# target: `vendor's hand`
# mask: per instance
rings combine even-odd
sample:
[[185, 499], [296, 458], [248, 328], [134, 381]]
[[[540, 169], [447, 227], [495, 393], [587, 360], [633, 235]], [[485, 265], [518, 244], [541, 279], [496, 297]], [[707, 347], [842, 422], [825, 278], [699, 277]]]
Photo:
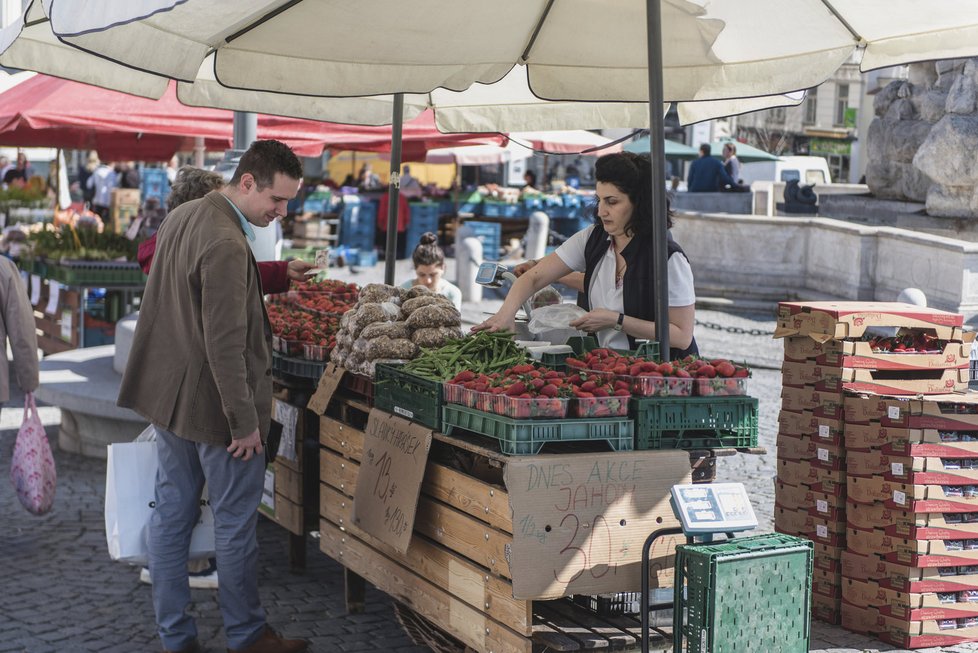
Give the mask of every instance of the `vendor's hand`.
[[513, 270], [513, 274], [517, 277], [521, 276], [528, 271], [538, 263], [538, 261], [530, 259], [516, 266]]
[[619, 313], [611, 311], [607, 309], [595, 309], [574, 321], [570, 322], [569, 326], [585, 332], [592, 333], [612, 328], [617, 324]]
[[471, 332], [477, 332], [485, 330], [490, 332], [503, 331], [507, 331], [515, 333], [515, 319], [512, 317], [507, 318], [498, 314], [492, 316], [480, 324], [476, 325], [471, 328]]
[[287, 268], [289, 280], [303, 281], [307, 280], [305, 273], [309, 270], [314, 268], [315, 266], [305, 261], [298, 259], [294, 259], [288, 262]]
[[257, 429], [244, 438], [233, 439], [231, 445], [227, 447], [227, 451], [232, 454], [234, 458], [240, 458], [246, 461], [250, 460], [253, 455], [259, 455], [263, 454], [263, 448], [260, 437], [260, 431]]

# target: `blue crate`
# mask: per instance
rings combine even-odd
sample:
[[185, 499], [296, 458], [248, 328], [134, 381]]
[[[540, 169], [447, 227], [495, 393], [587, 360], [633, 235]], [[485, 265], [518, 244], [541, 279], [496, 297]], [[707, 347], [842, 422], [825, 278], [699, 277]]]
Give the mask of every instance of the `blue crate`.
[[472, 221], [465, 221], [462, 226], [468, 228], [471, 233], [482, 242], [483, 248], [483, 259], [491, 261], [497, 261], [500, 259], [501, 239], [501, 227], [500, 223]]
[[524, 216], [528, 216], [537, 211], [544, 211], [545, 207], [543, 197], [526, 197], [522, 199], [523, 209]]
[[303, 212], [320, 214], [329, 212], [331, 205], [331, 191], [315, 191], [309, 194], [304, 200], [302, 208]]
[[361, 249], [369, 249], [373, 247], [376, 227], [377, 206], [374, 202], [362, 201], [356, 196], [345, 196], [344, 199], [340, 225], [339, 244]]
[[161, 168], [143, 168], [140, 172], [141, 203], [144, 203], [148, 199], [152, 197], [157, 198], [160, 202], [162, 206], [166, 207], [166, 199], [170, 191], [170, 186], [165, 169]]
[[504, 202], [486, 199], [482, 204], [482, 214], [484, 217], [507, 218], [519, 218], [524, 216], [523, 204]]
[[550, 228], [565, 237], [569, 237], [591, 225], [594, 222], [589, 218], [580, 217], [574, 218], [551, 218]]
[[350, 266], [367, 267], [373, 267], [378, 263], [379, 259], [376, 248], [353, 249], [347, 250], [346, 255], [347, 264]]
[[438, 209], [440, 215], [455, 215], [455, 208], [453, 200], [449, 199], [441, 199], [438, 203]]

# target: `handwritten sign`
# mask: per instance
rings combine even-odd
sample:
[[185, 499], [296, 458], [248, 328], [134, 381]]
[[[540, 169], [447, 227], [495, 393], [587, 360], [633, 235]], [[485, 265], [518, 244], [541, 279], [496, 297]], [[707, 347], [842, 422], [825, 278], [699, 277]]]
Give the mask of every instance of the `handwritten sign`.
[[41, 296], [42, 286], [42, 280], [40, 276], [31, 274], [31, 280], [30, 303], [35, 306], [39, 305]]
[[346, 371], [345, 368], [339, 366], [334, 363], [330, 363], [325, 366], [324, 371], [319, 381], [317, 389], [307, 404], [307, 409], [319, 415], [324, 415], [334, 393], [339, 385], [343, 375]]
[[401, 552], [406, 554], [410, 543], [420, 490], [432, 439], [431, 429], [373, 408], [370, 413], [364, 434], [363, 453], [353, 504], [353, 520], [358, 527]]
[[[641, 550], [646, 537], [658, 529], [679, 526], [669, 501], [672, 485], [692, 482], [689, 455], [682, 450], [523, 457], [507, 463], [504, 476], [513, 515], [513, 540], [509, 561], [515, 599], [549, 599], [575, 594], [597, 594], [607, 592], [638, 591], [641, 587]], [[673, 562], [675, 538], [659, 539], [651, 551], [652, 587], [666, 584]]]
[[263, 484], [263, 491], [260, 503], [260, 508], [270, 515], [274, 517], [275, 513], [275, 470], [273, 464], [266, 467]]
[[49, 281], [49, 291], [48, 302], [44, 312], [50, 315], [56, 315], [59, 306], [60, 294], [60, 289], [61, 287], [59, 283], [55, 281]]

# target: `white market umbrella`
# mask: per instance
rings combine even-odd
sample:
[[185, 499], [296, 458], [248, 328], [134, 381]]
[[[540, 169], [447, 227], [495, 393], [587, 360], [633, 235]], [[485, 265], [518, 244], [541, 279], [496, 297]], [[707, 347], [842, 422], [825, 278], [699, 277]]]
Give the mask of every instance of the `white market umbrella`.
[[[490, 84], [501, 79], [517, 64], [526, 64], [529, 87], [536, 96], [550, 100], [649, 102], [651, 133], [662, 134], [662, 101], [712, 101], [784, 93], [820, 84], [859, 49], [864, 70], [919, 60], [969, 56], [978, 52], [978, 5], [952, 0], [641, 0], [621, 0], [613, 4], [600, 0], [500, 0], [494, 3], [403, 0], [394, 12], [385, 0], [363, 0], [355, 4], [323, 0], [134, 0], [124, 3], [101, 0], [47, 0], [52, 31], [63, 41], [141, 70], [193, 83], [203, 61], [213, 54], [216, 80], [226, 87], [295, 95], [356, 96], [389, 93], [427, 93], [439, 88], [462, 91], [477, 82]], [[657, 334], [664, 350], [668, 352], [665, 205], [661, 138], [652, 138], [652, 167], [654, 207]], [[341, 26], [322, 39], [322, 25]]]
[[597, 134], [583, 130], [561, 130], [557, 131], [514, 132], [508, 134], [511, 141], [548, 154], [577, 154], [587, 150], [591, 153], [602, 155], [622, 151], [622, 144]]
[[453, 164], [461, 166], [502, 164], [526, 159], [533, 155], [532, 151], [511, 142], [504, 147], [489, 145], [462, 146], [429, 150], [426, 155], [425, 162], [437, 164]]

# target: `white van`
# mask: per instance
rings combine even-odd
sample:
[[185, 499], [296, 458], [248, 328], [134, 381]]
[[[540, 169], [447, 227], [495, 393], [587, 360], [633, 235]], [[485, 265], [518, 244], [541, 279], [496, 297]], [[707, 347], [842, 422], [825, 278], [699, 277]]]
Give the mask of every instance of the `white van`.
[[783, 156], [777, 161], [770, 161], [746, 163], [741, 164], [741, 177], [743, 184], [748, 186], [755, 181], [774, 181], [785, 182], [797, 179], [801, 185], [822, 185], [832, 183], [831, 176], [827, 162], [824, 157], [812, 156]]

